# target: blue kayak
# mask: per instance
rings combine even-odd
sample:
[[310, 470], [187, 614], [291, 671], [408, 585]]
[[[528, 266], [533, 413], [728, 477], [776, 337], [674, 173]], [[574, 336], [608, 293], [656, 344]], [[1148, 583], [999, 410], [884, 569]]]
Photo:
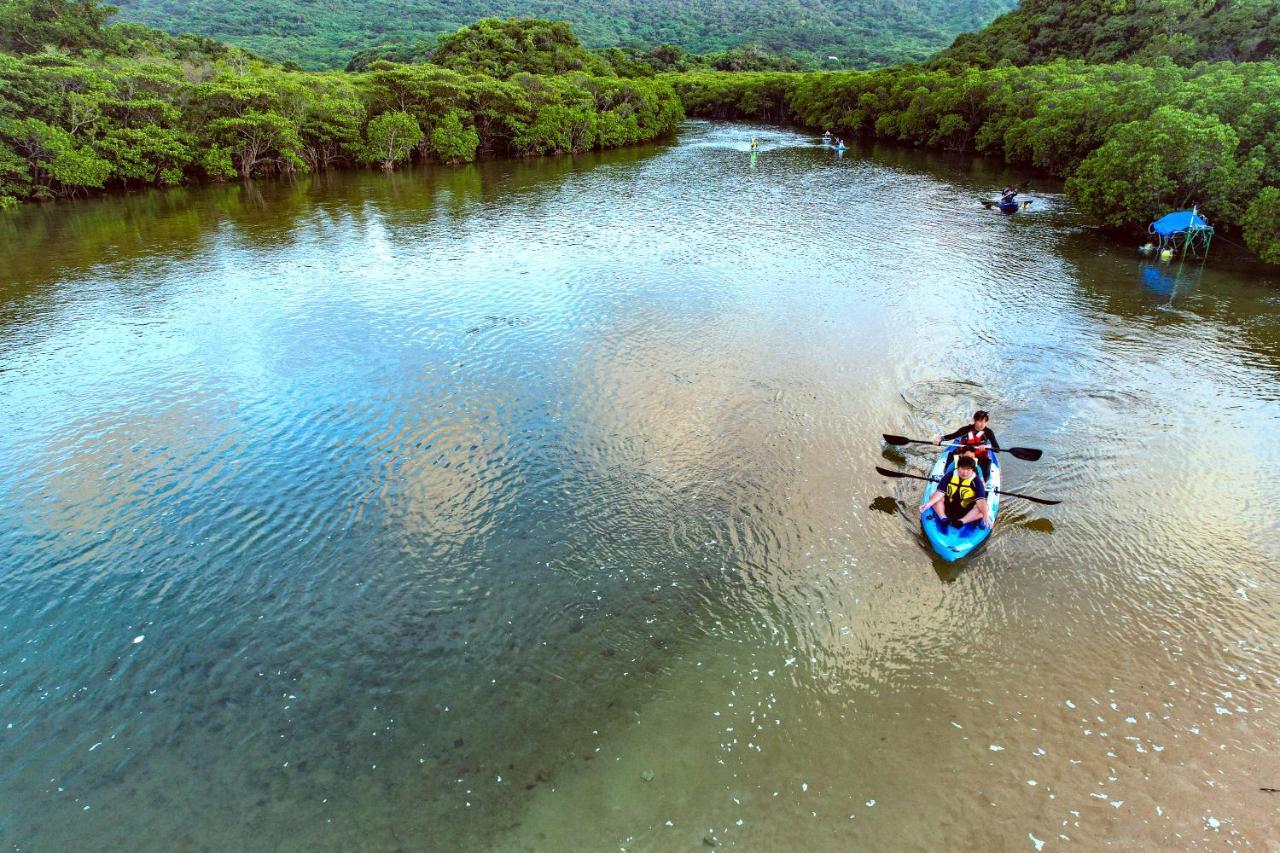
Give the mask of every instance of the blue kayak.
[[1014, 201], [1006, 202], [1002, 201], [998, 203], [999, 210], [1003, 213], [1016, 213], [1020, 208], [1020, 203]]
[[[987, 499], [992, 519], [989, 527], [980, 527], [976, 522], [958, 526], [940, 524], [937, 516], [932, 509], [921, 516], [922, 528], [934, 551], [945, 561], [952, 562], [965, 558], [977, 550], [990, 536], [999, 512], [1001, 475], [997, 456], [993, 453], [991, 457], [991, 471], [986, 483], [988, 494]], [[952, 467], [948, 465], [948, 450], [941, 455], [930, 473], [930, 477], [940, 481], [951, 474]], [[925, 489], [922, 504], [928, 501], [939, 487], [938, 482], [930, 482]]]

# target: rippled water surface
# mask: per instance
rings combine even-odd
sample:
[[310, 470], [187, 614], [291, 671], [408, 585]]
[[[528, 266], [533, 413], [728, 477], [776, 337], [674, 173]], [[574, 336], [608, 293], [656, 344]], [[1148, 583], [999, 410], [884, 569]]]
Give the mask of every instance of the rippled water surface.
[[[1092, 233], [1051, 186], [1034, 185], [1032, 210], [1005, 218], [976, 204], [997, 185], [1023, 177], [984, 163], [890, 150], [835, 154], [786, 129], [688, 123], [674, 144], [591, 157], [127, 195], [9, 212], [0, 227], [0, 839], [29, 850], [346, 850], [993, 849], [1257, 847], [1280, 845], [1280, 611], [1280, 279], [1217, 249], [1205, 267], [1152, 266]], [[1006, 487], [1063, 501], [1052, 508], [1009, 499], [987, 550], [957, 567], [934, 560], [915, 522], [920, 483], [881, 478], [873, 466], [926, 472], [931, 453], [883, 448], [882, 431], [928, 438], [960, 425], [976, 405], [991, 409], [1002, 442], [1045, 449], [1042, 462], [1005, 461]]]

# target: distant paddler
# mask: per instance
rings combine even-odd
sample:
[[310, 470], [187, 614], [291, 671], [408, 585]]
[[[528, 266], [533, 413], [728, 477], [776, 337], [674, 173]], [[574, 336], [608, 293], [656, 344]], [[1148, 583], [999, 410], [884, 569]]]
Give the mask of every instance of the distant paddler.
[[1005, 186], [1001, 193], [1000, 200], [998, 204], [999, 208], [1002, 213], [1013, 213], [1019, 210], [1020, 205], [1016, 199], [1018, 194], [1018, 189], [1009, 186]]
[[1031, 200], [1018, 201], [1017, 197], [1021, 190], [1007, 185], [1002, 190], [998, 201], [982, 200], [982, 204], [987, 208], [997, 208], [1003, 213], [1009, 214], [1028, 208], [1031, 204]]
[[833, 137], [831, 132], [829, 129], [824, 131], [822, 138], [824, 144], [830, 144]]
[[750, 151], [755, 152], [759, 150], [759, 143], [757, 137], [752, 137], [750, 145]]

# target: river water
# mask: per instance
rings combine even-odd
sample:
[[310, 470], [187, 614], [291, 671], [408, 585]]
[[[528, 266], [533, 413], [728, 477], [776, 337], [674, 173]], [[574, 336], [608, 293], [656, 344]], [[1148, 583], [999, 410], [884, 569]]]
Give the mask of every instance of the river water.
[[[1205, 266], [1152, 265], [1094, 233], [1051, 186], [1032, 183], [1033, 208], [1012, 218], [983, 210], [977, 199], [1021, 176], [990, 163], [883, 148], [836, 155], [786, 128], [688, 122], [675, 143], [594, 156], [123, 195], [9, 212], [0, 219], [0, 839], [19, 850], [741, 850], [1165, 848], [1280, 845], [1280, 647], [1280, 278], [1216, 248]], [[955, 567], [933, 559], [915, 521], [921, 484], [877, 476], [874, 465], [925, 473], [931, 452], [883, 448], [881, 432], [932, 438], [983, 406], [1003, 444], [1043, 448], [1041, 462], [1005, 460], [1005, 487], [1063, 501], [1052, 508], [1009, 499], [986, 551]]]

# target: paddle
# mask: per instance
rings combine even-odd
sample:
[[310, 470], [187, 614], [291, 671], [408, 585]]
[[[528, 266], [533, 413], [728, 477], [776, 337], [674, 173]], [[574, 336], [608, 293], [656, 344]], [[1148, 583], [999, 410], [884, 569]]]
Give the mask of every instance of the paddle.
[[[1041, 449], [1018, 447], [996, 449], [990, 448], [996, 452], [1008, 452], [1016, 458], [1028, 461], [1038, 461], [1044, 453]], [[911, 443], [933, 445], [933, 441], [911, 439], [901, 436], [886, 434], [881, 435], [888, 444], [900, 446]], [[960, 447], [960, 445], [946, 445], [950, 447]]]
[[[878, 466], [874, 469], [883, 476], [894, 478], [905, 478], [916, 479], [931, 482], [939, 482], [940, 478], [936, 478], [893, 471]], [[1057, 505], [1062, 501], [1045, 499], [994, 488], [989, 490], [1005, 496], [1019, 498], [1040, 504], [1049, 505]]]

